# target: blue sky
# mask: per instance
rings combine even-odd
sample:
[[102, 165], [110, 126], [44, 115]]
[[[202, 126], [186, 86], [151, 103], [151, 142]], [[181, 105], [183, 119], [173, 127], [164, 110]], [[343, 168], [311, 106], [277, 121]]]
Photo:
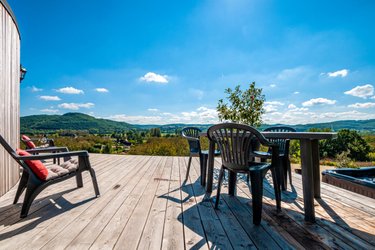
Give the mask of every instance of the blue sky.
[[266, 96], [264, 122], [291, 124], [323, 122], [348, 119], [375, 119], [375, 34], [373, 26], [375, 22], [375, 1], [289, 1], [214, 0], [168, 1], [122, 1], [118, 0], [64, 1], [24, 1], [8, 0], [17, 17], [21, 34], [21, 63], [29, 70], [21, 86], [21, 115], [42, 114], [62, 114], [68, 112], [82, 112], [98, 117], [143, 124], [188, 123], [206, 123], [217, 122], [216, 108], [218, 100], [225, 97], [224, 89], [240, 84], [245, 87], [254, 80]]

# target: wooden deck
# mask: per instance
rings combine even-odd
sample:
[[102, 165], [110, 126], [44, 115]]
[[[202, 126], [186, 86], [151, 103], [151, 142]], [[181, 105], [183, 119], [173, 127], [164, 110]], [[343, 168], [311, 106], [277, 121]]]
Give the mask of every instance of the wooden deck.
[[[162, 249], [303, 249], [333, 248], [338, 249], [375, 249], [375, 200], [322, 183], [322, 199], [316, 200], [317, 224], [308, 224], [304, 222], [301, 177], [294, 174], [294, 189], [283, 193], [282, 212], [276, 213], [272, 187], [266, 180], [262, 223], [259, 227], [252, 224], [251, 196], [246, 182], [238, 181], [236, 198], [226, 195], [226, 186], [223, 185], [222, 198], [219, 211], [213, 208], [213, 202], [199, 183], [198, 158], [194, 158], [189, 181], [183, 183], [188, 157], [166, 157], [99, 155], [91, 154], [90, 159], [96, 171], [102, 197], [94, 198], [94, 190], [88, 173], [84, 173], [84, 187], [77, 190], [74, 179], [57, 184], [46, 189], [33, 204], [29, 216], [23, 220], [19, 218], [21, 204], [12, 205], [15, 188], [0, 198], [0, 249], [9, 249]], [[214, 166], [220, 166], [218, 160]]]

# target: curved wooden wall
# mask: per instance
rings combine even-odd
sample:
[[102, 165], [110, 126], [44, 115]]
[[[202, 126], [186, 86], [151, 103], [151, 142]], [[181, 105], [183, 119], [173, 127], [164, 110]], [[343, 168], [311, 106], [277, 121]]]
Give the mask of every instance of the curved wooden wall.
[[[0, 3], [0, 133], [8, 142], [13, 148], [19, 147], [20, 115], [20, 38], [17, 25], [13, 15], [8, 5], [5, 0], [1, 0]], [[20, 173], [18, 164], [10, 157], [0, 144], [0, 196], [6, 192], [17, 183]]]

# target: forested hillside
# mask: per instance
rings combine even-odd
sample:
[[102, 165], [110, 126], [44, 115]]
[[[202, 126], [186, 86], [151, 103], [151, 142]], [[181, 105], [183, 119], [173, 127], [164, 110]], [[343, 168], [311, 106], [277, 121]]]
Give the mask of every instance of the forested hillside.
[[[63, 115], [36, 115], [21, 117], [21, 133], [33, 134], [50, 133], [60, 130], [75, 130], [86, 131], [92, 134], [108, 134], [133, 130], [147, 131], [152, 128], [160, 128], [161, 132], [164, 133], [174, 134], [184, 127], [189, 126], [193, 126], [198, 127], [204, 131], [212, 124], [179, 124], [157, 125], [134, 125], [124, 122], [119, 122], [106, 119], [100, 119], [81, 113], [67, 113]], [[300, 131], [306, 131], [312, 128], [329, 128], [334, 131], [338, 131], [340, 129], [350, 129], [372, 134], [375, 134], [375, 119], [370, 120], [358, 120], [338, 121], [327, 123], [306, 124], [290, 125]], [[264, 124], [259, 129], [263, 129], [271, 125]]]

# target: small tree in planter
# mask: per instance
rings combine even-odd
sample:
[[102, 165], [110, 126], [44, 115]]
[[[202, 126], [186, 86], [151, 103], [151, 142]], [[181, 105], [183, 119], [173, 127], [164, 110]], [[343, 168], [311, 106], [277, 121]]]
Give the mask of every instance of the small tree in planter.
[[249, 86], [249, 88], [243, 91], [241, 90], [240, 85], [237, 85], [233, 91], [230, 87], [224, 91], [228, 95], [226, 99], [230, 102], [229, 103], [225, 102], [221, 99], [219, 100], [217, 108], [219, 119], [221, 121], [230, 121], [245, 124], [256, 127], [260, 126], [262, 122], [262, 116], [265, 112], [263, 106], [265, 101], [265, 97], [262, 93], [262, 88], [255, 88], [255, 82], [252, 82]]
[[[219, 100], [217, 108], [219, 120], [222, 121], [228, 121], [240, 123], [249, 125], [255, 127], [259, 127], [262, 123], [262, 116], [265, 112], [263, 105], [265, 101], [265, 97], [262, 93], [262, 88], [255, 88], [255, 82], [252, 82], [249, 86], [249, 88], [243, 91], [241, 90], [240, 85], [237, 85], [233, 91], [230, 87], [224, 91], [228, 95], [226, 99], [230, 102], [228, 103], [224, 102], [222, 98]], [[252, 148], [259, 151], [260, 145], [259, 141], [252, 141]]]

